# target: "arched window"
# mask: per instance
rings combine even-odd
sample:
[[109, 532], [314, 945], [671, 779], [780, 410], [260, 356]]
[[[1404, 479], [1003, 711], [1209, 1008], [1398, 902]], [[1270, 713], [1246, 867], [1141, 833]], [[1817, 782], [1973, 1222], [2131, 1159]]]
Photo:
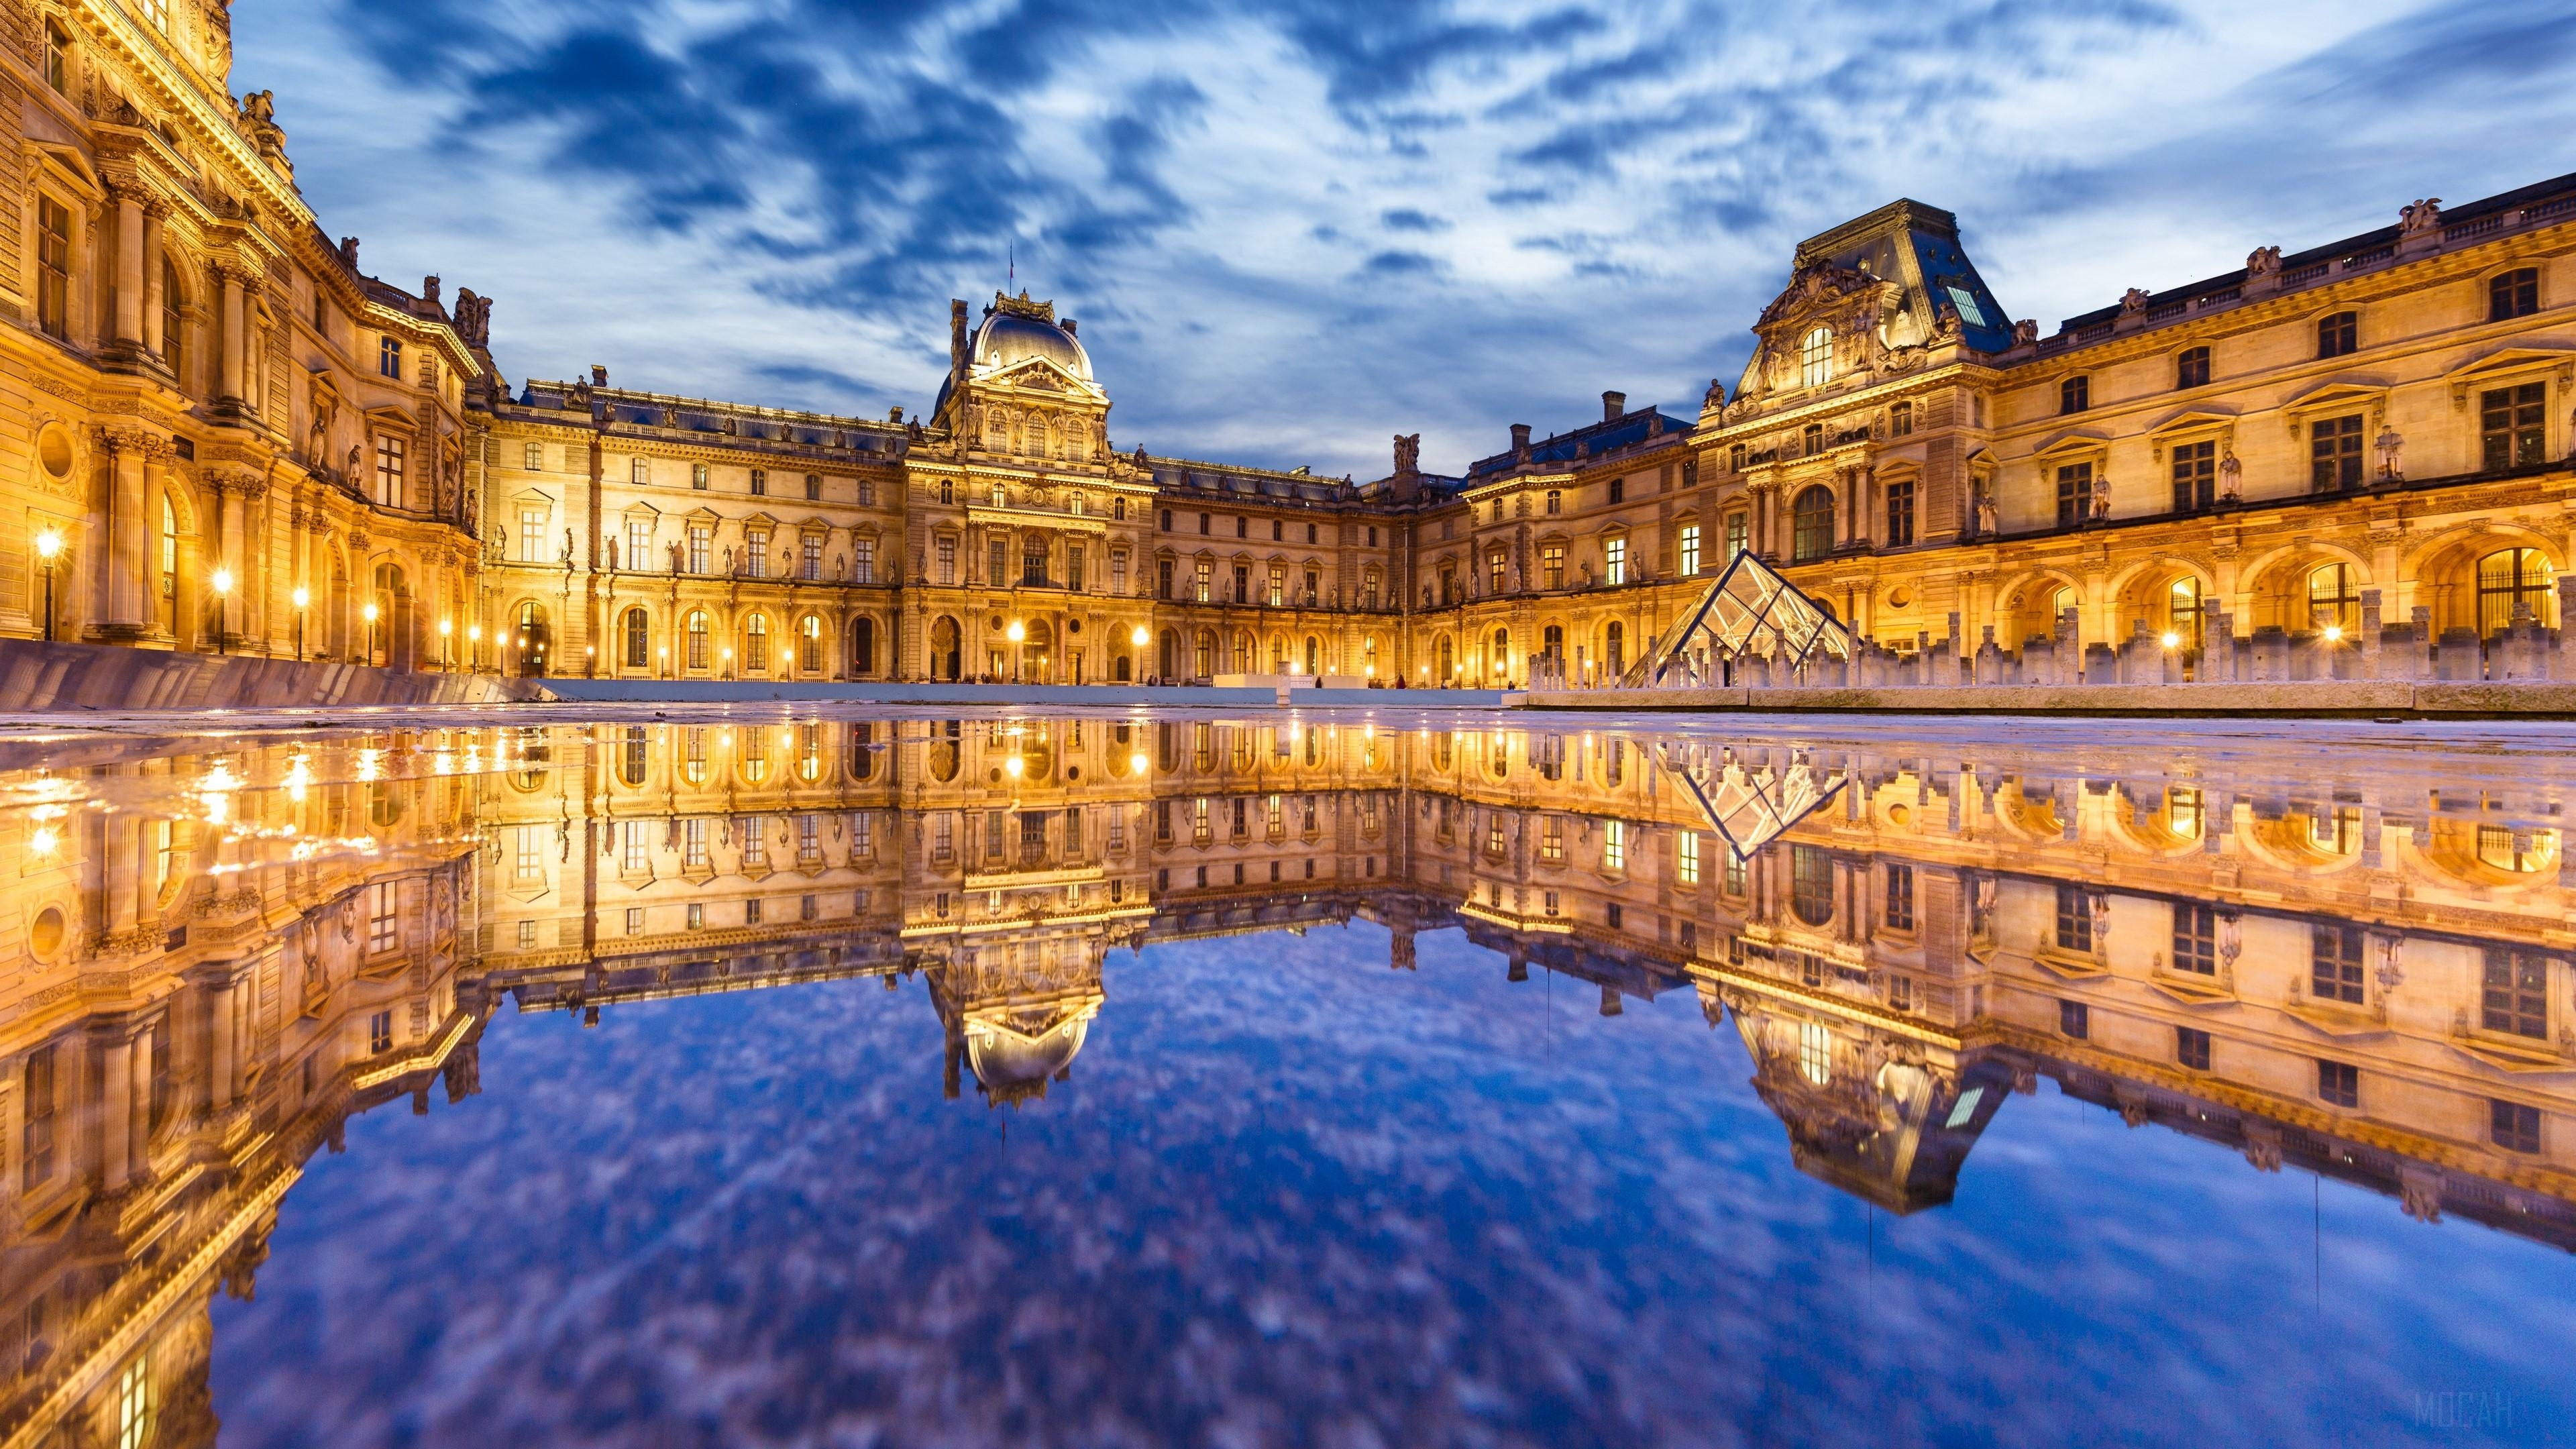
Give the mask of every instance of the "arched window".
[[821, 670], [822, 650], [822, 626], [819, 616], [809, 613], [800, 619], [798, 629], [798, 670], [807, 673], [817, 673]]
[[1200, 678], [1211, 678], [1216, 672], [1216, 636], [1212, 630], [1202, 629], [1196, 632], [1194, 643], [1194, 676]]
[[2536, 548], [2513, 548], [2492, 553], [2479, 560], [2476, 567], [2476, 593], [2480, 634], [2492, 636], [2511, 625], [2517, 603], [2528, 605], [2535, 619], [2545, 626], [2552, 621], [2548, 605], [2554, 578], [2549, 563]]
[[2350, 633], [2360, 625], [2359, 603], [2350, 565], [2334, 563], [2317, 567], [2310, 572], [2307, 582], [2310, 627], [2318, 630], [2337, 629]]
[[1605, 628], [1603, 652], [1604, 667], [1613, 679], [1624, 672], [1624, 627], [1621, 622], [1612, 621]]
[[1115, 683], [1132, 683], [1132, 665], [1130, 656], [1122, 653], [1116, 656], [1113, 662], [1113, 676]]
[[703, 611], [691, 611], [686, 620], [687, 651], [686, 667], [693, 670], [704, 670], [710, 667], [710, 627], [708, 615]]
[[1820, 484], [1803, 489], [1793, 501], [1793, 562], [1803, 562], [1823, 558], [1832, 550], [1835, 527], [1835, 505], [1832, 489]]
[[1489, 675], [1497, 681], [1508, 681], [1510, 674], [1510, 642], [1508, 629], [1497, 628], [1492, 635], [1489, 663]]
[[2495, 868], [2519, 874], [2533, 873], [2555, 855], [2555, 833], [2513, 828], [2505, 825], [2483, 824], [2478, 827], [2476, 838], [2476, 855], [2481, 862]]
[[1437, 645], [1437, 683], [1443, 687], [1453, 682], [1458, 671], [1451, 638], [1444, 634], [1439, 637]]
[[768, 629], [765, 615], [753, 612], [745, 622], [744, 652], [744, 667], [749, 670], [766, 670], [768, 663]]
[[876, 669], [874, 658], [875, 642], [873, 617], [861, 616], [852, 621], [850, 665], [852, 676], [862, 678], [871, 677]]
[[[648, 745], [648, 730], [645, 726], [635, 725], [624, 728], [619, 772], [621, 781], [630, 788], [641, 787], [647, 779]], [[626, 829], [633, 831], [639, 828], [631, 823]]]
[[1801, 341], [1799, 351], [1802, 386], [1818, 386], [1830, 381], [1833, 373], [1832, 349], [1833, 335], [1830, 329], [1819, 326], [1807, 332]]
[[625, 666], [631, 668], [644, 668], [650, 665], [649, 644], [649, 622], [646, 610], [640, 607], [627, 610], [624, 615]]
[[2178, 636], [2181, 647], [2198, 648], [2202, 641], [2202, 622], [2204, 618], [2204, 603], [2199, 582], [2195, 577], [2185, 576], [2174, 581], [2167, 590], [2167, 630]]
[[1160, 632], [1157, 669], [1157, 677], [1167, 682], [1177, 678], [1179, 665], [1179, 638], [1177, 631], [1167, 628]]
[[1552, 659], [1561, 659], [1563, 655], [1563, 628], [1558, 625], [1548, 625], [1542, 630], [1543, 655]]
[[954, 618], [942, 615], [934, 624], [931, 633], [931, 672], [934, 679], [953, 682], [959, 679], [962, 668], [962, 630]]
[[1315, 636], [1308, 636], [1304, 642], [1304, 671], [1309, 677], [1321, 675], [1322, 670], [1321, 665], [1320, 642]]
[[176, 614], [176, 575], [178, 563], [178, 528], [175, 507], [166, 491], [162, 496], [159, 548], [159, 588], [161, 623], [165, 630], [175, 632]]

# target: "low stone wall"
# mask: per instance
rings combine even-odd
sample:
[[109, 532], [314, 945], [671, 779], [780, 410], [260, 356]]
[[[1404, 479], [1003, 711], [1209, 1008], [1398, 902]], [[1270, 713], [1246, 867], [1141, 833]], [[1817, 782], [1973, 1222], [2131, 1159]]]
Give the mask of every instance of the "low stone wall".
[[0, 711], [186, 711], [504, 703], [549, 697], [537, 682], [464, 675], [401, 672], [358, 666], [31, 640], [0, 640]]
[[1928, 714], [2148, 716], [2239, 715], [2485, 717], [2576, 718], [2576, 683], [2459, 683], [2384, 681], [2320, 682], [2266, 683], [1926, 686], [1875, 688], [1787, 688], [1615, 689], [1527, 693], [1516, 701], [1524, 709], [1554, 710], [1812, 712], [1873, 712]]

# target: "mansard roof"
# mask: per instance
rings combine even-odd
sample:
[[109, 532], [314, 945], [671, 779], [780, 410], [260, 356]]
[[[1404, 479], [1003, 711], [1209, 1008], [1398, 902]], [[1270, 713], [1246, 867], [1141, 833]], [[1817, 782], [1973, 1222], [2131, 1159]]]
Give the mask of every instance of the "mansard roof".
[[1665, 438], [1687, 435], [1696, 423], [1679, 419], [1651, 406], [1531, 443], [1526, 458], [1511, 450], [1474, 461], [1461, 482], [1470, 485], [1512, 470], [1525, 462], [1536, 466], [1571, 465]]
[[1792, 271], [1802, 272], [1817, 266], [1872, 274], [1905, 288], [1907, 308], [1921, 307], [1926, 318], [1942, 308], [1958, 313], [1963, 341], [1979, 352], [2000, 352], [2013, 345], [2010, 318], [1978, 274], [1961, 241], [1954, 214], [1905, 197], [1802, 241], [1795, 254]]
[[1157, 488], [1224, 496], [1229, 500], [1282, 504], [1350, 502], [1358, 493], [1349, 480], [1317, 477], [1302, 468], [1286, 472], [1184, 458], [1148, 456], [1147, 461]]
[[[2437, 224], [2445, 244], [2479, 238], [2513, 227], [2553, 224], [2576, 215], [2576, 172], [2438, 211]], [[2337, 275], [2393, 261], [2402, 226], [2392, 224], [2278, 257], [2266, 270], [2277, 270], [2282, 291], [2324, 282]], [[2157, 325], [2241, 300], [2242, 289], [2253, 277], [2249, 268], [2241, 268], [2145, 296], [2147, 326]], [[2117, 302], [2063, 320], [2059, 333], [2038, 343], [2043, 354], [2109, 335], [2123, 308]]]

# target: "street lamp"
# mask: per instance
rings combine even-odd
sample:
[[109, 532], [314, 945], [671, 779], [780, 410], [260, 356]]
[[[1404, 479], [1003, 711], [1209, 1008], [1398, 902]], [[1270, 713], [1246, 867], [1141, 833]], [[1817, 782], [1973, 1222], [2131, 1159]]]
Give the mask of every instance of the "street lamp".
[[442, 617], [439, 622], [438, 631], [441, 642], [440, 656], [442, 665], [453, 673], [452, 639], [453, 629], [452, 619]]
[[1015, 619], [1006, 628], [1006, 637], [1013, 646], [1013, 672], [1015, 685], [1020, 682], [1021, 670], [1020, 652], [1018, 647], [1027, 636], [1023, 623]]
[[482, 632], [479, 625], [470, 623], [467, 632], [472, 668], [479, 671], [480, 665], [480, 643]]
[[218, 568], [211, 576], [209, 581], [218, 599], [219, 607], [218, 632], [218, 646], [219, 654], [227, 653], [228, 613], [228, 600], [234, 584], [234, 577], [229, 569]]
[[310, 601], [309, 589], [299, 585], [291, 591], [290, 600], [296, 612], [297, 657], [300, 663], [305, 657], [305, 613]]
[[376, 627], [380, 614], [378, 605], [371, 600], [362, 608], [362, 618], [367, 628], [367, 664], [374, 666], [377, 644]]
[[45, 576], [45, 602], [44, 637], [47, 642], [53, 642], [56, 637], [54, 594], [54, 577], [57, 561], [65, 543], [60, 529], [47, 527], [38, 534], [35, 545]]

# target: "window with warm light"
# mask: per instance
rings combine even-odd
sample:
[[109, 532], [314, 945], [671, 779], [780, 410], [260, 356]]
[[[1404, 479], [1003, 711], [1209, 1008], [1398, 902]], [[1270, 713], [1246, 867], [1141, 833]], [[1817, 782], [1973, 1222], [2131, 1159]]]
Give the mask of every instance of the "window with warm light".
[[1829, 328], [1817, 327], [1806, 333], [1800, 342], [1799, 353], [1802, 385], [1812, 387], [1828, 383], [1833, 375], [1833, 334]]

